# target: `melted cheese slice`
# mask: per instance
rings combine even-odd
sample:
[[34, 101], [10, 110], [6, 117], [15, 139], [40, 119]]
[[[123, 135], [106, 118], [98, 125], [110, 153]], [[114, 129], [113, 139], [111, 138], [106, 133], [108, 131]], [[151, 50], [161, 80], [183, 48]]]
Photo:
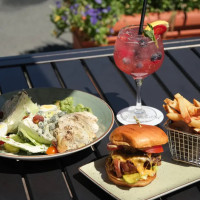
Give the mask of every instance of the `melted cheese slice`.
[[118, 159], [122, 162], [126, 162], [128, 160], [132, 162], [137, 169], [138, 173], [140, 174], [142, 179], [146, 179], [149, 176], [154, 176], [156, 172], [156, 167], [154, 168], [151, 167], [150, 169], [145, 169], [144, 167], [144, 163], [147, 161], [149, 161], [151, 166], [152, 166], [152, 161], [151, 163], [150, 156], [151, 156], [149, 153], [149, 157], [145, 157], [133, 156], [135, 157], [124, 155], [125, 154], [118, 155], [120, 154], [112, 154], [112, 159]]

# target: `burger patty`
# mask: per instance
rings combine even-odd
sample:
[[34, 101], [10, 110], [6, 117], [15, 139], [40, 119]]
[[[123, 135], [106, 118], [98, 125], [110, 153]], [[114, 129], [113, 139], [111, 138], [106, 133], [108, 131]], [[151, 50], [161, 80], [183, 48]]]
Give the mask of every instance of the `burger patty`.
[[[133, 162], [129, 161], [131, 160], [125, 160], [127, 161], [123, 162], [116, 158], [117, 159], [113, 159], [110, 167], [110, 171], [113, 171], [116, 175], [119, 179], [120, 178], [125, 174], [129, 174], [138, 173], [138, 171], [136, 167]], [[145, 156], [145, 153], [142, 158], [141, 156], [141, 160], [146, 160], [143, 164], [144, 169], [148, 169], [148, 170], [152, 168], [153, 166], [157, 166], [161, 165], [161, 155], [159, 154], [151, 154], [151, 157]]]

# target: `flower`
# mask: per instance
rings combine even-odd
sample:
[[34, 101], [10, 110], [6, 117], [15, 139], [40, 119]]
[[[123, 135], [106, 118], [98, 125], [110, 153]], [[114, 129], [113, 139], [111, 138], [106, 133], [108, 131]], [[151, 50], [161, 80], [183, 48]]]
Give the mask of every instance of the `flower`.
[[56, 6], [58, 9], [61, 8], [62, 5], [60, 1], [57, 1], [56, 4]]
[[64, 22], [65, 21], [67, 20], [67, 16], [63, 15], [62, 14], [61, 18]]
[[102, 11], [104, 13], [108, 13], [111, 9], [109, 5], [107, 8], [103, 8]]
[[101, 4], [102, 2], [102, 0], [95, 0], [96, 3]]
[[93, 16], [90, 18], [91, 24], [95, 25], [96, 24], [98, 20], [96, 16]]
[[121, 14], [123, 14], [123, 9], [122, 9], [124, 5], [118, 0], [65, 0], [58, 2], [58, 0], [50, 15], [51, 22], [55, 24], [55, 28], [54, 32], [58, 38], [67, 28], [72, 31], [77, 30], [84, 33], [85, 37], [84, 38], [88, 40], [94, 41], [98, 44], [106, 44], [107, 42], [106, 36], [112, 34], [113, 34], [112, 29]]
[[55, 22], [57, 22], [62, 18], [60, 16], [56, 15], [54, 19]]
[[[141, 13], [142, 7], [143, 5], [141, 0], [129, 1], [131, 0], [61, 0], [56, 2], [54, 6], [50, 15], [51, 22], [55, 25], [55, 29], [52, 34], [58, 37], [67, 30], [80, 32], [84, 34], [84, 39], [92, 41], [95, 41], [96, 44], [107, 44], [107, 36], [111, 35], [116, 34], [113, 28], [116, 22], [117, 22], [121, 15], [132, 15], [135, 13]], [[174, 10], [191, 10], [199, 7], [199, 0], [184, 0], [184, 7], [182, 1], [178, 0], [167, 0], [163, 1], [157, 0], [148, 1], [148, 5], [146, 13], [151, 12], [158, 12]]]

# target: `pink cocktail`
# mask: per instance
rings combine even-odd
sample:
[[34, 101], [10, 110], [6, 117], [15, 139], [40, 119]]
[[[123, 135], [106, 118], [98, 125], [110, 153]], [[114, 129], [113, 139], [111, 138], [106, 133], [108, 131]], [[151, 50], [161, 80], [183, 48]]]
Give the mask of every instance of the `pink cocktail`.
[[158, 70], [161, 66], [163, 62], [164, 56], [164, 50], [162, 40], [159, 34], [155, 36], [156, 41], [153, 41], [149, 38], [142, 35], [138, 35], [139, 26], [128, 26], [121, 29], [118, 35], [117, 39], [115, 43], [114, 55], [114, 59], [116, 64], [119, 69], [127, 74], [131, 75], [136, 82], [137, 88], [137, 95], [136, 106], [127, 108], [120, 111], [120, 116], [122, 124], [127, 124], [134, 123], [136, 118], [142, 123], [150, 124], [154, 124], [153, 120], [155, 121], [158, 117], [158, 110], [147, 106], [142, 106], [141, 102], [140, 91], [142, 84], [143, 79]]

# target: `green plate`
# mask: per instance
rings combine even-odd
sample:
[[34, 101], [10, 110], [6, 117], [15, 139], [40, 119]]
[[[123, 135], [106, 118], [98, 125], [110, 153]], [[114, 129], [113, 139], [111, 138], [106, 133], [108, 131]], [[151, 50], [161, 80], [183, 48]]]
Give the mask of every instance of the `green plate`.
[[[94, 115], [97, 116], [98, 120], [99, 130], [96, 135], [97, 135], [97, 138], [91, 143], [83, 147], [65, 152], [66, 153], [59, 153], [52, 155], [32, 155], [30, 156], [18, 155], [5, 152], [0, 152], [0, 156], [14, 159], [23, 160], [42, 160], [56, 158], [64, 156], [80, 151], [89, 147], [93, 145], [101, 140], [108, 134], [112, 127], [114, 122], [114, 115], [112, 110], [108, 104], [101, 99], [95, 96], [82, 91], [74, 90], [59, 88], [33, 88], [35, 89], [30, 89], [26, 90], [30, 97], [32, 97], [33, 102], [35, 102], [41, 105], [44, 104], [51, 104], [57, 100], [60, 100], [65, 98], [71, 96], [73, 97], [74, 103], [75, 105], [79, 103], [83, 104], [83, 105], [91, 108], [93, 112]], [[4, 102], [18, 92], [18, 91], [15, 92], [7, 93], [0, 96], [0, 108], [4, 103]]]

